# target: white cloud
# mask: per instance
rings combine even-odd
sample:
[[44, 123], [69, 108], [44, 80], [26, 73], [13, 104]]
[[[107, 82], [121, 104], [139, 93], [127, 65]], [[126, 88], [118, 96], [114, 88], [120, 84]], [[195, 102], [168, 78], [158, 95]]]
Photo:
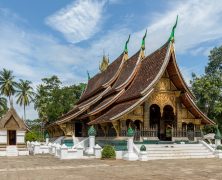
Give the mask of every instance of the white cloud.
[[[222, 26], [221, 22], [222, 16], [222, 3], [220, 3], [216, 0], [210, 0], [212, 1], [204, 0], [197, 0], [193, 1], [182, 1], [172, 2], [169, 4], [169, 8], [166, 12], [153, 14], [153, 19], [151, 23], [147, 26], [148, 30], [147, 47], [151, 47], [151, 49], [159, 48], [159, 45], [166, 41], [170, 34], [171, 29], [176, 18], [177, 13], [179, 15], [179, 19], [178, 24], [175, 35], [176, 37], [176, 47], [178, 53], [184, 53], [193, 48], [195, 48], [201, 44], [207, 42], [222, 38]], [[137, 33], [143, 33], [144, 31]]]
[[[98, 71], [98, 65], [104, 49], [107, 55], [109, 53], [111, 61], [117, 57], [123, 50], [124, 44], [130, 32], [131, 38], [129, 45], [129, 54], [131, 55], [137, 51], [140, 47], [141, 40], [146, 29], [142, 27], [139, 31], [135, 32], [129, 27], [127, 28], [123, 25], [115, 26], [119, 28], [111, 28], [97, 39], [88, 42], [86, 47], [82, 47], [77, 44], [68, 44], [62, 43], [55, 37], [42, 33], [29, 30], [21, 25], [18, 17], [8, 19], [9, 12], [2, 15], [0, 10], [0, 32], [1, 36], [0, 41], [0, 68], [5, 68], [13, 70], [16, 76], [20, 78], [31, 80], [35, 86], [40, 83], [41, 78], [55, 74], [59, 76], [64, 83], [69, 84], [86, 81], [87, 77], [86, 72], [87, 68], [91, 75]], [[222, 19], [222, 5], [213, 0], [209, 1], [204, 0], [200, 1], [186, 1], [174, 2], [174, 5], [169, 4], [168, 10], [158, 14], [148, 15], [154, 17], [150, 24], [144, 24], [148, 31], [146, 42], [146, 46], [147, 54], [159, 47], [168, 39], [177, 14], [179, 14], [179, 21], [176, 33], [176, 51], [181, 54], [185, 53], [194, 53], [199, 54], [209, 52], [209, 47], [201, 45], [205, 42], [212, 41], [215, 39], [222, 39], [222, 24], [218, 22]], [[188, 83], [192, 72], [198, 73], [199, 66], [191, 67], [181, 67], [185, 79]], [[74, 36], [69, 36], [69, 41], [75, 42], [90, 38], [96, 30], [92, 32], [81, 30], [85, 35], [76, 36], [80, 39], [73, 39]], [[33, 108], [30, 106], [27, 111], [27, 117], [30, 118], [36, 117], [36, 113], [33, 112]], [[105, 1], [95, 1], [97, 5], [101, 4], [101, 14]], [[65, 24], [60, 25], [62, 29], [69, 25], [73, 23], [67, 20]], [[22, 108], [18, 108], [21, 116], [23, 112]], [[48, 18], [57, 17], [58, 13]], [[76, 9], [69, 6], [67, 10]], [[93, 1], [84, 1], [86, 4]], [[65, 8], [59, 12], [65, 12]], [[77, 4], [83, 2], [77, 1]], [[84, 20], [80, 22], [86, 22]]]
[[104, 5], [105, 5], [107, 1], [105, 0], [78, 0], [64, 8], [60, 10], [46, 19], [46, 23], [50, 26], [64, 35], [68, 41], [72, 43], [76, 43], [81, 41], [86, 40], [93, 36], [100, 28], [101, 22], [102, 21]]

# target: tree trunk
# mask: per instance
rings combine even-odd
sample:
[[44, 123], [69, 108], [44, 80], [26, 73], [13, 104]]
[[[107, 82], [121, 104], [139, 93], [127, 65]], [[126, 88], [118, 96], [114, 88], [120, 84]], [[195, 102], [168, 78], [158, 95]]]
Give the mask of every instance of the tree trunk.
[[26, 113], [25, 104], [24, 107], [24, 121], [26, 121]]

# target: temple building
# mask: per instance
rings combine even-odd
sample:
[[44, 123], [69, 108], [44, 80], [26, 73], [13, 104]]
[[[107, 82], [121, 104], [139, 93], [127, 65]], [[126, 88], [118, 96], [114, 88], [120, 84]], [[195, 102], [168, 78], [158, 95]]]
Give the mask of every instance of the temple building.
[[174, 25], [169, 39], [163, 45], [148, 56], [145, 55], [145, 44], [146, 32], [143, 38], [141, 48], [132, 56], [128, 58], [128, 45], [130, 38], [126, 41], [123, 53], [110, 64], [108, 60], [104, 57], [100, 67], [100, 72], [90, 79], [79, 101], [73, 109], [61, 117], [55, 122], [47, 126], [47, 131], [51, 137], [64, 136], [86, 136], [88, 127], [93, 124], [97, 131], [97, 136], [104, 137], [110, 137], [120, 138], [126, 136], [126, 130], [130, 125], [135, 131], [135, 138], [141, 139], [141, 137], [146, 138], [170, 141], [180, 139], [187, 139], [192, 141], [201, 136], [201, 130], [205, 124], [216, 124], [211, 120], [195, 105], [195, 97], [185, 82], [177, 64], [176, 57], [174, 35], [177, 23]]
[[18, 115], [11, 102], [11, 106], [10, 108], [7, 112], [0, 120], [0, 156], [12, 156], [25, 155], [29, 155], [29, 152], [26, 147], [25, 136], [25, 135], [28, 130], [28, 128], [24, 121]]

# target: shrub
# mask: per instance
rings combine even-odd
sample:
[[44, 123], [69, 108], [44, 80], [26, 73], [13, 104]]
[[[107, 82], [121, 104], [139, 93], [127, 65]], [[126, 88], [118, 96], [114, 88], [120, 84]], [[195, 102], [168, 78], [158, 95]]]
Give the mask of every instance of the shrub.
[[220, 145], [218, 145], [216, 149], [218, 150], [222, 150], [222, 146]]
[[141, 151], [146, 151], [146, 146], [145, 145], [141, 145], [140, 150]]
[[113, 146], [109, 145], [105, 145], [102, 151], [102, 159], [115, 159], [116, 158], [116, 154], [114, 149]]
[[34, 141], [42, 141], [43, 140], [44, 141], [43, 137], [42, 139], [41, 136], [38, 132], [32, 131], [30, 131], [26, 133], [25, 138], [26, 141], [31, 141], [29, 142]]
[[38, 138], [36, 134], [36, 133], [29, 131], [31, 132], [27, 132], [25, 136], [25, 140], [28, 141], [32, 142], [30, 141], [36, 141]]

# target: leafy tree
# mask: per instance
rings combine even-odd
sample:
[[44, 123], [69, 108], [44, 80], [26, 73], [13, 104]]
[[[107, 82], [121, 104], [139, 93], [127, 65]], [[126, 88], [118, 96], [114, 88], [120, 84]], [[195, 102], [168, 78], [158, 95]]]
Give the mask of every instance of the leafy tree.
[[42, 129], [41, 126], [41, 121], [40, 119], [37, 119], [33, 120], [26, 120], [26, 122], [30, 130], [27, 134], [26, 132], [26, 138], [25, 136], [26, 141], [39, 141], [43, 140], [41, 130]]
[[53, 122], [58, 119], [61, 115], [66, 113], [75, 105], [76, 101], [80, 98], [84, 84], [67, 86], [62, 87], [62, 83], [61, 82], [57, 76], [53, 76], [51, 77], [42, 79], [43, 83], [38, 86], [37, 89], [37, 93], [35, 97], [35, 107], [39, 114], [40, 119], [41, 119], [44, 124], [48, 122]]
[[32, 100], [33, 102], [34, 91], [33, 93], [33, 88], [31, 86], [31, 82], [27, 80], [24, 80], [26, 81], [20, 79], [20, 81], [21, 82], [17, 83], [17, 88], [16, 93], [17, 91], [16, 97], [18, 98], [16, 102], [18, 104], [21, 106], [23, 106], [24, 110], [24, 118], [26, 121], [26, 106], [28, 106], [31, 102]]
[[221, 47], [215, 48], [211, 51], [210, 50], [209, 60], [208, 64], [205, 69], [205, 74], [199, 77], [197, 77], [194, 73], [193, 76], [193, 80], [191, 81], [192, 89], [197, 99], [197, 104], [210, 118], [214, 120], [218, 123], [221, 128], [222, 126], [222, 74], [222, 45]]
[[210, 75], [211, 74], [215, 74], [213, 73], [218, 72], [222, 73], [222, 46], [218, 47], [217, 49], [217, 47], [213, 48], [214, 49], [210, 51], [209, 60], [209, 62], [206, 68], [205, 69], [206, 74]]
[[16, 83], [14, 80], [15, 77], [13, 76], [13, 72], [9, 70], [3, 69], [4, 70], [0, 71], [0, 88], [1, 94], [7, 96], [9, 99], [10, 102], [10, 98], [13, 94], [14, 96]]

